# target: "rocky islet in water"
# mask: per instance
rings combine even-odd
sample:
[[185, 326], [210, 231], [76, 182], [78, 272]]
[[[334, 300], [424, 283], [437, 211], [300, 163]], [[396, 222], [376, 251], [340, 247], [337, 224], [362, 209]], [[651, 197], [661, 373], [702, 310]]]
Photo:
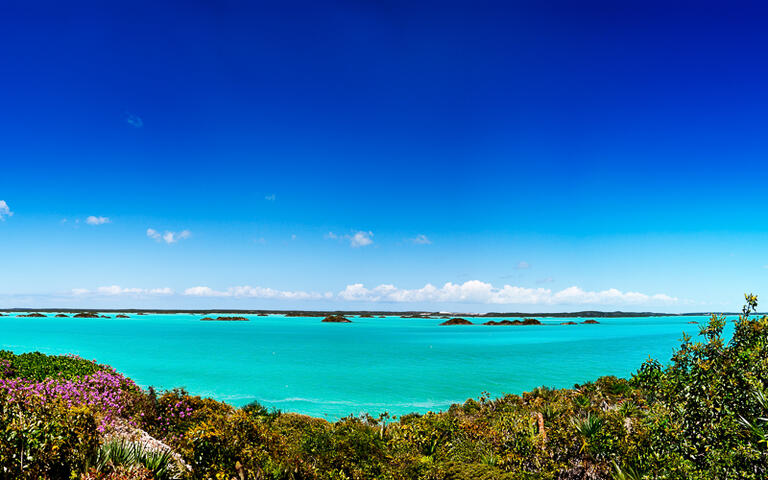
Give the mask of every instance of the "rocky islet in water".
[[351, 320], [350, 320], [345, 317], [341, 315], [331, 315], [326, 317], [320, 322], [327, 323], [352, 323]]
[[474, 325], [474, 323], [466, 319], [457, 317], [456, 318], [452, 318], [440, 324], [442, 326], [463, 325]]
[[249, 319], [245, 317], [229, 316], [222, 316], [214, 318], [210, 317], [205, 317], [199, 320], [202, 321], [217, 321], [228, 322], [245, 321], [249, 321]]

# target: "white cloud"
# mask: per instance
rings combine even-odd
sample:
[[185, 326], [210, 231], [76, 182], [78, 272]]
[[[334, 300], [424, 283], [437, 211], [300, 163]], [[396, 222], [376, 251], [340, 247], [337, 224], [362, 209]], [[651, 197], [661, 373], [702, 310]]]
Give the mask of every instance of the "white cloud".
[[329, 232], [323, 237], [332, 240], [348, 240], [351, 247], [356, 248], [367, 246], [373, 244], [373, 232], [369, 231], [358, 231], [351, 235], [338, 235], [333, 232]]
[[432, 244], [432, 242], [427, 236], [423, 234], [419, 234], [414, 238], [410, 240], [415, 244], [422, 245], [427, 245]]
[[276, 194], [265, 195], [265, 200], [270, 201], [275, 201], [276, 199]]
[[519, 269], [526, 269], [530, 268], [530, 264], [524, 261], [520, 261], [517, 265], [516, 268]]
[[0, 200], [0, 221], [4, 221], [6, 216], [7, 217], [13, 216], [13, 213], [8, 205], [5, 200]]
[[95, 295], [106, 296], [129, 295], [170, 295], [175, 294], [173, 290], [167, 287], [150, 289], [136, 288], [126, 288], [116, 285], [98, 287], [94, 290], [79, 288], [72, 289], [72, 294], [80, 296], [81, 295]]
[[142, 118], [135, 114], [126, 111], [124, 119], [127, 124], [135, 128], [143, 128], [143, 122]]
[[183, 293], [184, 295], [193, 296], [228, 296], [227, 292], [216, 291], [206, 286], [198, 286], [185, 289]]
[[358, 231], [353, 235], [349, 237], [350, 247], [357, 248], [369, 245], [373, 243], [373, 233], [370, 231], [366, 232], [362, 231]]
[[189, 238], [191, 236], [191, 232], [188, 230], [184, 230], [180, 232], [166, 231], [162, 233], [158, 231], [151, 228], [148, 228], [146, 232], [147, 236], [159, 242], [162, 241], [169, 245], [176, 243], [181, 240]]
[[162, 287], [164, 288], [157, 288], [148, 290], [150, 294], [157, 295], [171, 295], [175, 293], [171, 288], [167, 287]]
[[257, 298], [272, 299], [287, 299], [294, 300], [315, 299], [330, 298], [334, 295], [330, 292], [323, 294], [315, 292], [293, 291], [286, 291], [269, 288], [260, 287], [242, 286], [230, 287], [225, 290], [215, 290], [206, 286], [198, 286], [189, 288], [184, 291], [184, 295], [192, 296], [215, 297]]
[[550, 289], [540, 288], [530, 288], [506, 285], [502, 287], [495, 287], [491, 284], [477, 280], [471, 280], [461, 284], [447, 283], [440, 287], [428, 284], [418, 289], [402, 289], [389, 284], [385, 284], [369, 289], [362, 284], [349, 285], [337, 295], [340, 299], [351, 301], [383, 302], [408, 302], [413, 303], [432, 302], [502, 304], [555, 305], [559, 304], [578, 305], [594, 304], [598, 305], [613, 304], [664, 304], [675, 303], [679, 299], [663, 294], [648, 295], [636, 292], [622, 292], [616, 289], [611, 289], [600, 291], [587, 291], [575, 286], [554, 292]]
[[89, 225], [100, 225], [104, 224], [111, 223], [111, 221], [108, 217], [98, 216], [88, 216], [86, 219], [86, 223]]

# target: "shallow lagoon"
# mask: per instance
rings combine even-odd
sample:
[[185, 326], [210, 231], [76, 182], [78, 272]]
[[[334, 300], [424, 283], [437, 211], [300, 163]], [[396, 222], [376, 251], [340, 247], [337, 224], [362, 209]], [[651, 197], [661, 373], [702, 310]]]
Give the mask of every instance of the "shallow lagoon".
[[73, 353], [112, 366], [145, 387], [151, 385], [161, 388], [185, 387], [191, 393], [211, 397], [240, 406], [254, 400], [287, 411], [334, 419], [350, 414], [389, 412], [394, 415], [443, 409], [486, 391], [493, 396], [530, 390], [536, 386], [567, 387], [605, 375], [628, 376], [650, 355], [666, 364], [684, 332], [696, 336], [700, 327], [690, 321], [705, 322], [705, 317], [599, 318], [600, 325], [558, 325], [570, 319], [542, 319], [544, 326], [439, 326], [441, 319], [364, 318], [350, 317], [354, 324], [322, 324], [319, 318], [245, 315], [250, 322], [200, 322], [201, 316], [178, 314], [130, 315], [131, 319], [111, 319], [41, 318], [20, 318], [13, 315], [0, 317], [0, 347], [18, 353], [37, 350], [49, 354]]

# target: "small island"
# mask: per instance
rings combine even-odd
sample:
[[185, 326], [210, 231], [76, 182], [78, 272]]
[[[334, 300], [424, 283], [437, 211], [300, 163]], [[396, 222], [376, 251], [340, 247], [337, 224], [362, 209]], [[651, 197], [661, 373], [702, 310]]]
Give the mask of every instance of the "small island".
[[503, 326], [522, 325], [522, 322], [519, 320], [510, 320], [504, 319], [506, 320], [497, 321], [491, 320], [483, 323], [483, 325], [492, 326]]
[[569, 322], [563, 322], [559, 324], [561, 325], [577, 325], [577, 323], [572, 321], [567, 321]]
[[210, 317], [205, 317], [199, 320], [202, 321], [222, 321], [226, 322], [245, 321], [249, 321], [249, 319], [245, 317], [227, 316], [222, 316], [214, 318]]
[[60, 314], [62, 313], [55, 315], [55, 318], [69, 318], [69, 316], [65, 314]]
[[116, 318], [122, 318], [126, 319], [127, 318], [131, 318], [127, 315], [121, 314], [119, 314], [114, 317]]
[[87, 312], [83, 312], [74, 315], [73, 318], [101, 318], [99, 314], [97, 313]]
[[524, 318], [522, 322], [522, 325], [542, 325], [542, 322], [537, 319], [533, 318]]
[[582, 324], [599, 324], [599, 322], [593, 319], [590, 319], [583, 321]]
[[46, 317], [46, 315], [38, 313], [31, 313], [29, 314], [20, 314], [16, 316], [19, 317], [27, 317], [42, 318]]
[[352, 323], [351, 320], [350, 320], [345, 317], [341, 315], [329, 315], [324, 318], [321, 322], [328, 323]]
[[466, 319], [456, 317], [458, 318], [452, 318], [440, 324], [441, 326], [462, 325], [474, 325], [472, 322]]
[[534, 318], [524, 318], [522, 321], [518, 319], [512, 320], [504, 319], [506, 320], [497, 321], [491, 320], [484, 323], [482, 325], [493, 326], [512, 326], [543, 325], [542, 322]]

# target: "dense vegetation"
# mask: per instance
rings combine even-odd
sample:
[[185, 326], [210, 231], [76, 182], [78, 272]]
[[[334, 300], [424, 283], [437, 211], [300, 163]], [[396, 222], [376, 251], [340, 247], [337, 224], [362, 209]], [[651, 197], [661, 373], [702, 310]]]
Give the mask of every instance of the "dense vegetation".
[[607, 377], [569, 389], [540, 388], [528, 393], [492, 399], [485, 395], [440, 413], [412, 414], [391, 422], [388, 416], [347, 418], [334, 423], [295, 414], [270, 411], [256, 403], [240, 409], [216, 401], [189, 395], [181, 389], [165, 392], [143, 391], [110, 368], [77, 358], [0, 352], [0, 478], [162, 479], [175, 478], [223, 479], [531, 479], [768, 479], [768, 317], [754, 318], [757, 298], [750, 294], [729, 342], [722, 338], [726, 318], [715, 316], [702, 328], [700, 341], [685, 337], [667, 366], [649, 358], [630, 379]]

